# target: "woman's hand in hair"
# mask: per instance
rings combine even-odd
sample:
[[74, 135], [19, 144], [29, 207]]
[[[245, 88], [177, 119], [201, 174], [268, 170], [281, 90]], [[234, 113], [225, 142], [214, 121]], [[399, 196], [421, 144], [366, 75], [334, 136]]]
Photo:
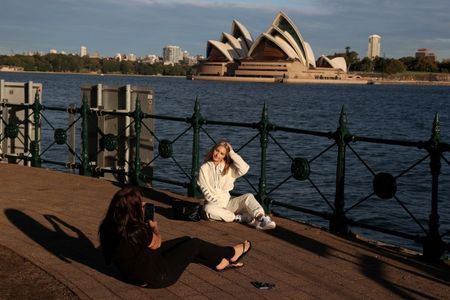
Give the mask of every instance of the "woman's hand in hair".
[[229, 152], [233, 152], [233, 149], [231, 143], [227, 142], [226, 143], [226, 144], [229, 150]]

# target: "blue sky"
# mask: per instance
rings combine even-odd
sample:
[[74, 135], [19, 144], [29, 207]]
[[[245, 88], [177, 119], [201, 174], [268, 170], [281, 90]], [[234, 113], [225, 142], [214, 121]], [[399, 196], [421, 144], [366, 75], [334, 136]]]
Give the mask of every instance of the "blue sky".
[[162, 47], [168, 44], [177, 45], [191, 54], [205, 54], [206, 43], [208, 39], [219, 40], [221, 32], [230, 32], [232, 20], [236, 19], [249, 29], [254, 39], [268, 28], [278, 11], [282, 10], [294, 21], [306, 41], [310, 43], [316, 56], [341, 52], [348, 46], [362, 58], [366, 55], [368, 36], [375, 33], [382, 37], [382, 55], [394, 58], [413, 55], [418, 48], [428, 48], [437, 55], [439, 60], [450, 57], [450, 2], [446, 0], [286, 0], [271, 1], [265, 0], [232, 1], [210, 0], [12, 0], [2, 0], [0, 7], [0, 54], [21, 53], [25, 51], [42, 51], [46, 53], [52, 48], [70, 53], [78, 53], [81, 45], [87, 46], [89, 52], [99, 51], [102, 56], [112, 56], [118, 53], [133, 53], [139, 56], [150, 54], [162, 55]]

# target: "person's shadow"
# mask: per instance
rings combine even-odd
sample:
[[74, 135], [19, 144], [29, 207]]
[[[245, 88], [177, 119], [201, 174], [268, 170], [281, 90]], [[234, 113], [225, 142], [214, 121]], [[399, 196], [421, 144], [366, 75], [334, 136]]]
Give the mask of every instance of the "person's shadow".
[[13, 224], [30, 238], [51, 253], [66, 263], [70, 263], [74, 261], [78, 262], [114, 278], [123, 280], [115, 267], [106, 265], [100, 249], [95, 247], [94, 245], [81, 230], [65, 222], [56, 216], [52, 215], [44, 215], [45, 219], [50, 223], [54, 230], [49, 229], [29, 216], [18, 210], [14, 209], [6, 209], [5, 214], [11, 223]]

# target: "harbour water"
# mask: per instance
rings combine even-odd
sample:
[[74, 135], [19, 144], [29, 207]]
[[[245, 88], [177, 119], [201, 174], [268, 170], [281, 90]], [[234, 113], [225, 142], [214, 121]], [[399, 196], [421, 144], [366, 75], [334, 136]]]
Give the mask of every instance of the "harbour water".
[[[135, 76], [114, 76], [26, 73], [0, 73], [0, 79], [15, 82], [33, 81], [43, 84], [42, 104], [57, 107], [66, 107], [72, 104], [79, 106], [81, 102], [81, 85], [99, 84], [122, 86], [128, 84], [153, 88], [155, 92], [155, 114], [179, 117], [191, 117], [195, 101], [199, 99], [202, 114], [205, 119], [235, 122], [256, 123], [260, 121], [263, 104], [267, 107], [270, 122], [278, 126], [297, 128], [325, 132], [334, 132], [338, 126], [339, 114], [343, 106], [347, 114], [349, 132], [358, 136], [417, 141], [429, 140], [435, 114], [439, 113], [442, 141], [450, 143], [450, 87], [440, 86], [373, 85], [361, 86], [333, 85], [298, 85], [251, 83], [233, 83], [202, 81], [189, 81], [182, 78]], [[271, 199], [324, 212], [329, 211], [334, 199], [337, 150], [327, 152], [311, 163], [311, 181], [317, 186], [313, 188], [309, 182], [290, 179], [276, 188], [290, 173], [290, 157], [303, 157], [311, 160], [333, 142], [329, 139], [274, 131], [269, 142], [267, 185]], [[431, 176], [429, 170], [428, 159], [398, 178], [396, 199], [382, 200], [373, 195], [346, 214], [349, 218], [413, 234], [424, 235], [421, 225], [426, 229], [431, 207]], [[375, 173], [386, 172], [398, 175], [428, 154], [424, 150], [354, 142], [351, 146], [354, 151], [347, 150], [346, 189], [346, 208], [350, 207], [372, 192], [372, 175], [354, 153], [358, 154]], [[245, 180], [240, 180], [236, 187], [238, 192], [253, 192], [257, 188], [260, 168], [259, 137], [246, 145], [258, 132], [254, 130], [235, 127], [229, 128], [206, 125], [206, 130], [215, 140], [226, 138], [238, 149], [245, 145], [240, 152], [252, 167]], [[447, 233], [450, 229], [450, 155], [445, 153], [440, 177], [439, 196], [440, 232]], [[187, 128], [188, 124], [155, 120], [155, 132], [159, 139], [174, 139]], [[174, 157], [184, 169], [190, 169], [191, 136], [182, 136], [174, 145]], [[186, 176], [169, 160], [157, 159], [155, 163], [155, 175], [186, 181]], [[372, 238], [419, 250], [421, 246], [410, 241], [360, 229], [351, 229]], [[272, 210], [291, 218], [327, 227], [327, 223], [316, 217], [291, 211], [275, 206]], [[47, 117], [54, 127], [67, 127], [67, 114], [48, 114]], [[46, 155], [54, 155], [53, 159], [65, 160], [66, 153], [51, 149]], [[182, 192], [186, 189], [154, 182], [154, 186]], [[201, 146], [203, 153], [211, 144], [209, 138], [203, 133]], [[448, 242], [450, 238], [448, 234], [442, 238]]]

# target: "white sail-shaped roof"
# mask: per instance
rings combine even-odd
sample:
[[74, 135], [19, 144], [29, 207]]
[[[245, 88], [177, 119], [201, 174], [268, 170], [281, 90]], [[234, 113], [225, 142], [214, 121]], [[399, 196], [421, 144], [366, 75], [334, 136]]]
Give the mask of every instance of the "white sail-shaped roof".
[[281, 30], [280, 28], [271, 26], [267, 31], [267, 33], [273, 36], [281, 35], [289, 44], [295, 51], [296, 52], [298, 56], [300, 61], [305, 65], [306, 65], [306, 58], [296, 42], [290, 33], [286, 31]]
[[345, 72], [347, 72], [347, 67], [346, 62], [344, 57], [336, 57], [332, 59], [330, 59], [326, 56], [325, 55], [321, 55], [320, 59], [325, 61], [330, 67], [335, 69], [339, 69]]
[[240, 38], [245, 44], [247, 49], [250, 49], [253, 43], [253, 39], [250, 33], [244, 25], [242, 25], [239, 21], [235, 20], [233, 20], [231, 31], [232, 35], [239, 40]]
[[249, 51], [248, 56], [252, 57], [253, 53], [264, 40], [266, 39], [273, 43], [279, 49], [290, 59], [299, 59], [298, 55], [292, 47], [283, 38], [279, 36], [275, 36], [275, 37], [267, 33], [262, 33], [253, 44], [252, 48]]
[[220, 52], [227, 61], [233, 62], [234, 60], [239, 58], [239, 56], [233, 48], [229, 44], [225, 44], [221, 42], [213, 40], [208, 40], [207, 47], [207, 58], [210, 58], [211, 52], [213, 48]]
[[304, 44], [305, 44], [306, 55], [309, 65], [316, 67], [316, 63], [314, 54], [312, 49], [309, 43], [305, 42]]
[[243, 58], [247, 55], [248, 49], [243, 49], [241, 42], [235, 37], [228, 33], [224, 32], [223, 31], [221, 38], [221, 42], [229, 45], [234, 48], [234, 49], [238, 54], [240, 58]]
[[337, 69], [341, 69], [342, 71], [347, 72], [347, 67], [346, 62], [344, 57], [336, 57], [332, 59], [331, 58], [332, 66], [333, 68]]
[[307, 48], [306, 50], [307, 47], [303, 38], [300, 32], [296, 26], [289, 17], [282, 12], [280, 11], [277, 15], [272, 23], [272, 27], [278, 27], [280, 30], [285, 31], [290, 34], [295, 41], [306, 60], [308, 62], [312, 60], [308, 57]]

